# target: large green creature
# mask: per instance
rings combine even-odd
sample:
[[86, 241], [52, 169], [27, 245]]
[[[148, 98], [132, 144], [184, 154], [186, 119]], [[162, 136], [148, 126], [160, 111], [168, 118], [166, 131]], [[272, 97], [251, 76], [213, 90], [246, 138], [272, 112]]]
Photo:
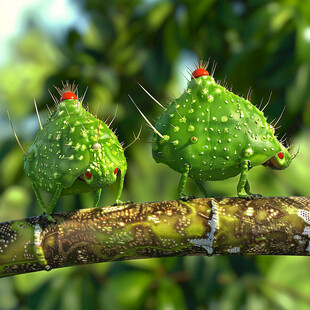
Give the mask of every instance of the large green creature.
[[257, 195], [251, 193], [246, 173], [253, 167], [262, 164], [274, 169], [283, 169], [289, 166], [292, 160], [287, 148], [278, 141], [274, 133], [274, 127], [268, 123], [262, 111], [258, 109], [248, 100], [240, 97], [215, 82], [214, 78], [210, 76], [204, 65], [200, 64], [191, 74], [192, 79], [188, 83], [187, 88], [181, 96], [173, 101], [159, 118], [153, 128], [154, 134], [152, 153], [156, 162], [165, 164], [182, 175], [178, 188], [178, 198], [186, 197], [182, 194], [188, 177], [192, 177], [201, 191], [207, 196], [207, 193], [203, 186], [202, 181], [212, 181], [223, 180], [240, 174], [240, 179], [237, 188], [237, 193], [239, 197], [251, 198]]
[[[30, 180], [39, 203], [51, 220], [50, 215], [61, 195], [73, 194], [96, 191], [94, 206], [98, 204], [103, 187], [115, 182], [120, 173], [120, 181], [116, 196], [116, 203], [120, 203], [120, 198], [123, 186], [124, 177], [127, 169], [127, 165], [123, 149], [115, 135], [106, 124], [84, 109], [82, 105], [82, 99], [77, 97], [77, 87], [68, 83], [63, 85], [63, 89], [58, 89], [61, 99], [56, 101], [56, 109], [46, 124], [42, 127], [39, 116], [40, 129], [28, 151], [24, 151], [24, 169]], [[39, 189], [52, 194], [53, 197], [48, 207], [42, 200]]]

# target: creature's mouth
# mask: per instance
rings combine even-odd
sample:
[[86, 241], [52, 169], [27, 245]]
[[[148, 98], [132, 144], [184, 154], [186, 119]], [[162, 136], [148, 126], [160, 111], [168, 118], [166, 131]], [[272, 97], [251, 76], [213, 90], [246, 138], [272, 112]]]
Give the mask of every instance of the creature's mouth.
[[273, 156], [264, 163], [263, 164], [263, 165], [268, 167], [272, 169], [278, 170], [282, 170], [283, 168], [283, 167], [279, 165], [278, 161], [276, 160], [275, 156]]
[[78, 179], [86, 183], [85, 179], [83, 174], [82, 174], [76, 179]]

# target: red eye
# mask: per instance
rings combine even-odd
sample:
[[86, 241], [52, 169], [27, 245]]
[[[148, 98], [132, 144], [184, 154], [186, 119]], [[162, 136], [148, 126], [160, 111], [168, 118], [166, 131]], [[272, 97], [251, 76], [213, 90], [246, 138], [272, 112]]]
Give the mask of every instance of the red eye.
[[116, 168], [115, 167], [114, 174], [118, 174], [117, 173], [119, 170], [120, 169]]
[[277, 155], [279, 158], [280, 159], [282, 160], [284, 157], [284, 156], [283, 152], [279, 152]]
[[192, 77], [191, 79], [201, 77], [199, 76], [209, 75], [209, 72], [206, 70], [202, 68], [200, 68], [196, 69], [194, 72], [193, 70]]
[[87, 179], [91, 179], [92, 175], [91, 172], [87, 171], [85, 172], [85, 176]]
[[77, 99], [77, 97], [75, 93], [71, 92], [66, 92], [61, 96], [60, 101], [60, 102], [65, 100], [72, 99]]

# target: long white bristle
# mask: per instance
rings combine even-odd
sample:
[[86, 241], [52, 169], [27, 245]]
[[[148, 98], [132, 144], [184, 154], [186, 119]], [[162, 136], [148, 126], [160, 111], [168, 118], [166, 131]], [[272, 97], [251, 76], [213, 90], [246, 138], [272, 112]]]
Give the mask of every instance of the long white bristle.
[[164, 139], [164, 136], [160, 133], [159, 132], [151, 123], [142, 112], [138, 107], [130, 95], [128, 93], [128, 95], [130, 99], [137, 109], [141, 115], [153, 130], [156, 134], [157, 134], [162, 138]]

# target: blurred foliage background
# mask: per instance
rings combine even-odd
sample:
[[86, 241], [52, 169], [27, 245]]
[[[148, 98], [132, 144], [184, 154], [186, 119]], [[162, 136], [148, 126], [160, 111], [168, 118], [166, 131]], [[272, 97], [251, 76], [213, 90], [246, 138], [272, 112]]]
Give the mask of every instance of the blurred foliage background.
[[[60, 80], [77, 81], [81, 93], [89, 86], [86, 98], [90, 111], [98, 111], [99, 118], [105, 119], [114, 113], [117, 105], [118, 112], [113, 125], [121, 141], [129, 144], [144, 122], [128, 98], [129, 93], [149, 119], [156, 119], [161, 109], [138, 87], [138, 81], [163, 104], [181, 94], [187, 83], [180, 70], [186, 74], [186, 66], [192, 66], [197, 57], [216, 62], [215, 80], [223, 80], [232, 85], [235, 93], [246, 95], [250, 86], [253, 90], [252, 102], [258, 104], [263, 97], [265, 103], [273, 90], [272, 99], [265, 112], [269, 120], [278, 117], [285, 105], [286, 109], [278, 130], [279, 137], [286, 135], [301, 152], [286, 171], [276, 172], [260, 166], [250, 171], [249, 178], [253, 191], [269, 196], [309, 195], [310, 135], [310, 1], [208, 0], [201, 1], [127, 0], [104, 1], [100, 0], [35, 0], [29, 1], [15, 0], [0, 4], [2, 35], [6, 28], [13, 32], [8, 41], [1, 40], [0, 87], [0, 221], [41, 214], [42, 210], [36, 201], [29, 181], [23, 171], [23, 155], [14, 139], [6, 114], [9, 110], [19, 137], [26, 148], [31, 144], [39, 127], [34, 111], [33, 98], [37, 100], [42, 120], [47, 118], [47, 105], [54, 108], [48, 89], [57, 94], [52, 85], [60, 86]], [[307, 257], [237, 257], [188, 257], [109, 263], [64, 269], [0, 279], [0, 309], [244, 309], [310, 309], [310, 265]], [[137, 142], [126, 151], [129, 167], [122, 199], [137, 202], [175, 199], [179, 175], [163, 165], [156, 164], [151, 157], [150, 143]], [[61, 197], [55, 211], [66, 211], [91, 206], [93, 194]], [[210, 182], [207, 189], [215, 196], [236, 196], [237, 178], [221, 182]], [[105, 189], [101, 205], [113, 204], [117, 184]], [[152, 132], [144, 124], [141, 141], [151, 141]], [[197, 196], [201, 195], [190, 181], [186, 191]], [[10, 29], [12, 13], [19, 17]]]

